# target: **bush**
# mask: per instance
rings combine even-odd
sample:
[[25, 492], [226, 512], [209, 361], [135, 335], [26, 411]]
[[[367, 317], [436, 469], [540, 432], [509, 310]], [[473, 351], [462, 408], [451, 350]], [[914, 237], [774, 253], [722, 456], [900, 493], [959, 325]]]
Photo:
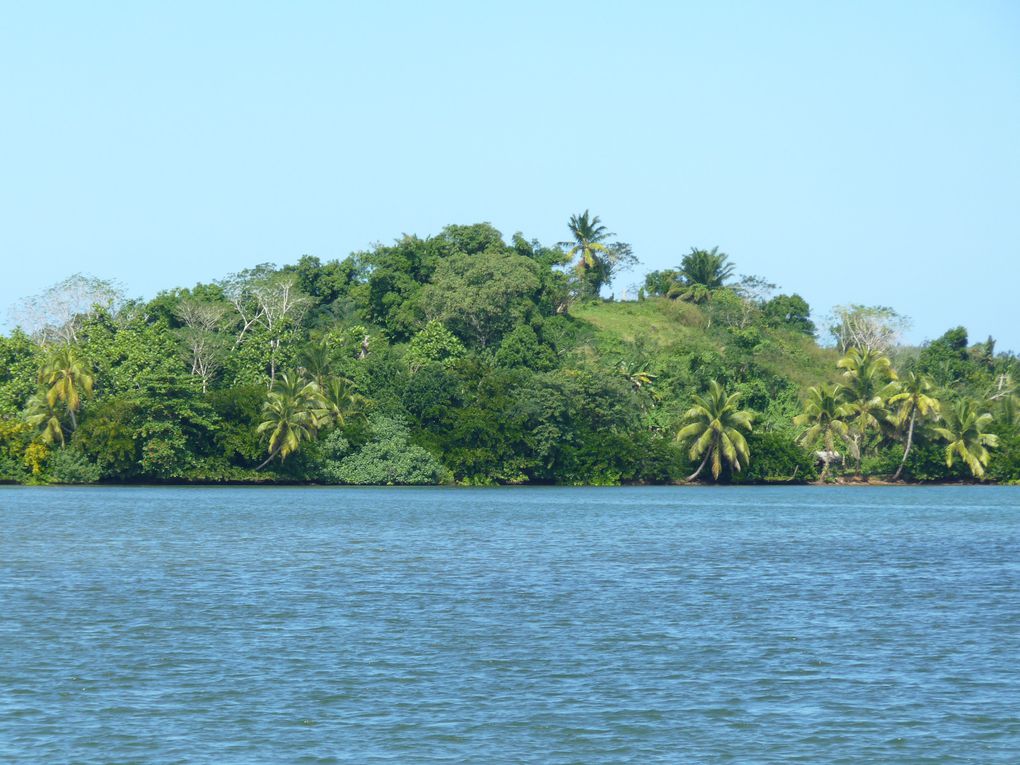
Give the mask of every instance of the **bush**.
[[328, 436], [323, 447], [323, 459], [318, 470], [321, 480], [327, 483], [363, 485], [432, 485], [449, 482], [451, 478], [450, 472], [430, 452], [409, 442], [409, 433], [406, 427], [396, 419], [377, 414], [369, 422], [370, 440], [357, 451], [339, 459], [350, 446], [337, 430]]
[[48, 476], [51, 482], [61, 484], [88, 484], [98, 482], [101, 477], [101, 468], [96, 463], [90, 461], [86, 455], [75, 447], [69, 446], [58, 450], [52, 453], [48, 461]]
[[1020, 482], [1020, 432], [1002, 425], [997, 429], [999, 437], [999, 443], [998, 447], [990, 449], [991, 457], [986, 474], [988, 478], [1002, 482]]
[[747, 437], [750, 458], [749, 463], [741, 472], [732, 474], [731, 482], [741, 484], [791, 481], [802, 482], [814, 480], [818, 477], [818, 470], [812, 453], [796, 444], [789, 435], [778, 432], [751, 432]]

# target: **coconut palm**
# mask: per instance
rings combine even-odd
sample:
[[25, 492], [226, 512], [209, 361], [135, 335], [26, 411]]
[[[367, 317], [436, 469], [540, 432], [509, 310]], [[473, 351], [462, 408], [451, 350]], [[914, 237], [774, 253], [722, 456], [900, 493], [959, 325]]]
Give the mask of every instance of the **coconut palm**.
[[279, 455], [281, 463], [291, 454], [297, 451], [303, 441], [314, 440], [322, 413], [318, 386], [294, 374], [282, 373], [277, 378], [267, 396], [262, 413], [263, 420], [256, 429], [259, 434], [269, 432], [268, 458], [255, 469], [261, 469]]
[[297, 359], [299, 370], [308, 375], [311, 380], [322, 386], [332, 370], [332, 364], [329, 349], [325, 342], [307, 344], [300, 352]]
[[898, 392], [895, 372], [888, 357], [873, 351], [852, 348], [836, 365], [843, 370], [847, 402], [852, 411], [848, 443], [855, 460], [855, 473], [860, 477], [863, 451], [869, 432], [880, 428], [891, 421], [887, 407], [888, 398]]
[[718, 251], [718, 247], [714, 247], [710, 250], [701, 250], [694, 248], [682, 260], [679, 270], [679, 275], [684, 285], [690, 287], [701, 285], [709, 291], [721, 288], [732, 275], [734, 268], [728, 261], [728, 255]]
[[889, 397], [888, 402], [892, 406], [899, 405], [896, 420], [900, 427], [907, 421], [908, 427], [903, 457], [899, 466], [893, 477], [894, 481], [899, 479], [912, 447], [916, 422], [918, 415], [924, 418], [932, 417], [937, 419], [940, 408], [940, 402], [932, 396], [928, 395], [933, 389], [933, 385], [928, 377], [910, 371], [899, 384], [899, 391]]
[[353, 390], [353, 384], [348, 378], [334, 377], [326, 380], [319, 390], [319, 399], [321, 410], [319, 425], [323, 427], [329, 425], [342, 428], [350, 417], [362, 414], [367, 402], [365, 398]]
[[854, 382], [860, 390], [864, 384], [872, 387], [869, 389], [875, 392], [890, 381], [896, 380], [897, 376], [890, 359], [886, 356], [873, 350], [864, 350], [857, 348], [852, 348], [837, 363], [837, 367], [843, 370], [843, 375]]
[[603, 258], [609, 254], [609, 245], [604, 242], [615, 234], [610, 233], [605, 225], [601, 225], [599, 216], [591, 216], [586, 208], [583, 214], [571, 216], [568, 225], [572, 237], [571, 241], [561, 242], [559, 246], [570, 247], [566, 257], [570, 259], [580, 256], [576, 266], [577, 270], [582, 274], [599, 266], [600, 256]]
[[998, 408], [997, 419], [1008, 427], [1013, 428], [1020, 426], [1020, 398], [1014, 395], [1010, 395], [998, 400]]
[[943, 414], [944, 426], [935, 428], [936, 432], [949, 443], [946, 448], [946, 465], [952, 468], [957, 457], [966, 463], [975, 478], [982, 478], [990, 457], [987, 447], [998, 447], [998, 436], [984, 431], [993, 419], [990, 413], [980, 411], [973, 401], [961, 400], [953, 407], [946, 409]]
[[740, 394], [736, 393], [728, 396], [722, 386], [716, 381], [712, 381], [707, 395], [695, 396], [695, 405], [686, 412], [682, 422], [683, 426], [677, 434], [676, 440], [690, 445], [689, 454], [692, 460], [702, 459], [697, 470], [685, 480], [692, 481], [698, 477], [710, 459], [713, 478], [718, 479], [724, 460], [736, 472], [749, 463], [749, 448], [741, 430], [751, 431], [753, 414], [749, 411], [738, 409]]
[[852, 415], [853, 411], [845, 402], [845, 389], [838, 385], [826, 386], [809, 387], [803, 413], [794, 417], [794, 424], [805, 429], [798, 438], [798, 442], [805, 446], [810, 446], [820, 440], [824, 446], [823, 470], [819, 480], [824, 482], [827, 476], [830, 464], [835, 454], [835, 438], [847, 439], [849, 429], [845, 420]]
[[63, 430], [57, 410], [50, 402], [45, 389], [40, 389], [28, 400], [25, 412], [25, 420], [30, 426], [43, 429], [39, 439], [44, 443], [51, 444], [59, 442], [62, 447], [65, 443]]
[[77, 429], [76, 413], [80, 407], [82, 396], [92, 394], [94, 379], [88, 364], [80, 358], [74, 346], [64, 345], [52, 351], [40, 370], [38, 377], [39, 383], [47, 387], [46, 396], [50, 406], [56, 406], [57, 402], [63, 403], [67, 410], [71, 421], [72, 430]]

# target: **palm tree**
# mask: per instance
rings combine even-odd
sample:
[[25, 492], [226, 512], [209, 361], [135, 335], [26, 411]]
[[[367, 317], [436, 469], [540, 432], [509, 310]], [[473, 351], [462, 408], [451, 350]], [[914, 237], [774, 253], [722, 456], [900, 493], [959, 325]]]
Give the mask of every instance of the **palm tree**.
[[727, 396], [722, 386], [713, 380], [706, 396], [695, 396], [695, 405], [684, 414], [681, 430], [677, 433], [676, 440], [690, 445], [689, 455], [692, 460], [703, 458], [696, 471], [685, 479], [691, 481], [698, 477], [711, 458], [713, 478], [718, 479], [724, 459], [736, 472], [749, 462], [749, 448], [741, 430], [751, 431], [753, 414], [749, 411], [737, 409], [740, 393]]
[[300, 371], [306, 374], [315, 382], [321, 386], [332, 371], [332, 364], [329, 349], [324, 341], [316, 343], [310, 343], [304, 347], [298, 355], [297, 363]]
[[846, 439], [849, 430], [845, 419], [852, 414], [852, 410], [844, 401], [845, 389], [840, 385], [825, 386], [809, 387], [804, 412], [794, 418], [794, 424], [805, 429], [798, 438], [798, 442], [806, 446], [816, 443], [820, 439], [824, 445], [826, 454], [823, 460], [823, 470], [819, 480], [823, 483], [827, 476], [830, 464], [835, 452], [835, 436]]
[[1020, 426], [1020, 398], [1014, 395], [1010, 395], [999, 400], [998, 413], [998, 420], [1008, 427], [1015, 428]]
[[282, 463], [290, 454], [297, 451], [302, 441], [314, 439], [322, 413], [318, 386], [293, 374], [281, 373], [268, 393], [262, 412], [263, 420], [256, 429], [259, 434], [269, 432], [268, 458], [255, 469], [260, 470], [278, 455]]
[[76, 413], [80, 407], [82, 396], [92, 394], [94, 379], [89, 367], [78, 355], [75, 348], [65, 345], [52, 352], [41, 368], [38, 377], [40, 385], [49, 386], [46, 395], [50, 406], [56, 406], [58, 401], [65, 405], [71, 420], [72, 430], [77, 429]]
[[935, 428], [936, 432], [949, 443], [946, 448], [946, 465], [952, 468], [956, 456], [967, 464], [973, 476], [982, 479], [990, 457], [986, 447], [995, 447], [999, 444], [997, 435], [984, 432], [993, 419], [989, 412], [980, 412], [973, 401], [963, 400], [944, 412], [944, 427]]
[[331, 425], [337, 427], [343, 427], [351, 416], [361, 415], [367, 402], [365, 398], [354, 391], [352, 382], [346, 378], [334, 377], [327, 380], [321, 387], [318, 394], [321, 408], [320, 426]]
[[880, 429], [884, 423], [889, 422], [889, 414], [886, 405], [887, 400], [898, 391], [895, 372], [888, 357], [869, 350], [863, 351], [853, 347], [837, 364], [847, 381], [845, 388], [849, 406], [852, 411], [852, 424], [848, 441], [855, 460], [855, 474], [860, 477], [863, 452], [868, 433], [871, 429]]
[[604, 243], [608, 238], [614, 236], [605, 226], [601, 224], [599, 216], [591, 216], [586, 208], [583, 214], [571, 216], [568, 225], [573, 241], [561, 242], [560, 246], [571, 247], [567, 254], [568, 260], [580, 255], [576, 268], [582, 274], [598, 266], [600, 257], [609, 254], [609, 246]]
[[900, 426], [905, 422], [909, 422], [904, 452], [901, 462], [892, 480], [899, 480], [912, 447], [915, 426], [918, 413], [923, 417], [938, 417], [941, 402], [928, 394], [934, 387], [929, 378], [910, 371], [900, 384], [899, 391], [888, 398], [889, 405], [900, 404], [896, 419]]
[[57, 410], [50, 402], [45, 389], [40, 389], [28, 400], [25, 412], [25, 420], [29, 425], [37, 428], [42, 427], [40, 439], [43, 443], [52, 444], [58, 441], [62, 447], [65, 443], [65, 438]]
[[718, 252], [718, 247], [714, 247], [709, 251], [692, 248], [691, 252], [683, 258], [679, 270], [679, 275], [687, 286], [702, 285], [709, 290], [720, 289], [732, 275], [734, 268], [728, 261], [728, 254]]

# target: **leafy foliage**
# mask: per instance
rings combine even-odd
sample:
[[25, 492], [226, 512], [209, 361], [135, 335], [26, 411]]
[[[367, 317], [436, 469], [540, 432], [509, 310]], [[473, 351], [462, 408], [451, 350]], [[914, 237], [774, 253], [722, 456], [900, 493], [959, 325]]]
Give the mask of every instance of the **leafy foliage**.
[[711, 475], [717, 481], [776, 482], [902, 477], [913, 481], [1020, 480], [1020, 363], [1013, 354], [997, 352], [993, 338], [973, 344], [959, 327], [917, 350], [896, 344], [905, 320], [891, 309], [846, 305], [833, 318], [838, 350], [817, 344], [809, 304], [756, 276], [733, 277], [734, 265], [718, 248], [690, 251], [676, 268], [649, 273], [637, 301], [600, 300], [599, 293], [634, 255], [588, 210], [569, 219], [569, 241], [549, 246], [516, 232], [508, 243], [490, 223], [448, 226], [433, 237], [410, 236], [326, 263], [309, 254], [282, 268], [263, 263], [210, 284], [166, 290], [150, 301], [124, 300], [112, 284], [76, 276], [22, 305], [31, 334], [19, 329], [0, 339], [0, 480], [24, 482], [256, 481], [419, 484], [454, 481], [465, 484], [676, 482]]

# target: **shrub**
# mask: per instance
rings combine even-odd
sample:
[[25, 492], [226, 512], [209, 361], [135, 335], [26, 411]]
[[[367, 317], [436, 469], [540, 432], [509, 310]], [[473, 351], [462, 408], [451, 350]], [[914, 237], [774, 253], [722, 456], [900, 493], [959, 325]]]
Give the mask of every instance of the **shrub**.
[[430, 452], [409, 442], [409, 431], [399, 420], [376, 414], [369, 422], [370, 440], [356, 452], [338, 459], [349, 447], [345, 439], [336, 431], [328, 436], [323, 451], [325, 457], [320, 464], [319, 475], [325, 483], [368, 485], [433, 485], [451, 481], [450, 472]]
[[98, 482], [101, 477], [101, 468], [96, 463], [90, 461], [84, 453], [74, 446], [69, 446], [52, 452], [48, 461], [48, 476], [53, 483], [64, 484], [86, 484]]

